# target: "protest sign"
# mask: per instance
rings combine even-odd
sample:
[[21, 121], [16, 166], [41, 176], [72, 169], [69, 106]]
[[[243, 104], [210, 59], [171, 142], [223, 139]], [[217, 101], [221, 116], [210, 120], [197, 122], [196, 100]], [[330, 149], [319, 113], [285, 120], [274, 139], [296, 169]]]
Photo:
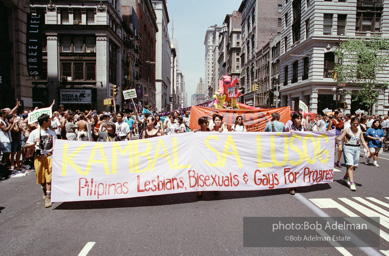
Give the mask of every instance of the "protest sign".
[[308, 107], [303, 101], [299, 100], [299, 110], [300, 108], [303, 112], [304, 113], [308, 113]]
[[201, 191], [231, 191], [276, 189], [315, 185], [332, 182], [335, 141], [335, 132], [328, 132], [246, 133], [228, 133], [208, 132], [186, 133], [141, 140], [116, 142], [89, 142], [57, 140], [54, 146], [52, 188], [52, 202], [96, 200], [113, 199]]
[[123, 95], [125, 100], [136, 98], [137, 98], [137, 96], [136, 89], [128, 89], [130, 90], [125, 90], [123, 91]]
[[51, 118], [52, 116], [52, 107], [47, 107], [49, 108], [44, 108], [38, 109], [28, 114], [28, 124], [30, 124], [36, 122], [37, 122], [38, 118], [43, 114], [48, 114]]
[[257, 109], [249, 110], [227, 109], [219, 109], [202, 107], [196, 106], [192, 106], [191, 110], [190, 121], [190, 126], [191, 130], [200, 129], [200, 127], [198, 124], [198, 119], [203, 116], [205, 116], [212, 120], [212, 115], [216, 113], [224, 117], [222, 121], [231, 127], [235, 121], [237, 116], [243, 116], [243, 123], [245, 124], [247, 131], [262, 131], [266, 128], [266, 123], [272, 121], [271, 114], [277, 112], [280, 114], [280, 122], [286, 123], [290, 118], [290, 108], [286, 107], [270, 109]]

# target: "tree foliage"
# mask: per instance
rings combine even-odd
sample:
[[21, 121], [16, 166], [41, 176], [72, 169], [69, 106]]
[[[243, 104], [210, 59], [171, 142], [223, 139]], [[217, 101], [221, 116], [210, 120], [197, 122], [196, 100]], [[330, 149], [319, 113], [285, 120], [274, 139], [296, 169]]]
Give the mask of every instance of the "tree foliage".
[[335, 79], [338, 84], [350, 84], [360, 86], [361, 89], [353, 93], [355, 96], [354, 101], [358, 101], [367, 108], [371, 112], [372, 107], [377, 101], [380, 94], [380, 89], [387, 88], [387, 81], [381, 80], [377, 77], [377, 72], [383, 72], [387, 66], [389, 58], [389, 40], [384, 38], [371, 38], [367, 39], [363, 38], [351, 38], [346, 41], [341, 42], [339, 48], [335, 51], [338, 61], [335, 67], [336, 77]]

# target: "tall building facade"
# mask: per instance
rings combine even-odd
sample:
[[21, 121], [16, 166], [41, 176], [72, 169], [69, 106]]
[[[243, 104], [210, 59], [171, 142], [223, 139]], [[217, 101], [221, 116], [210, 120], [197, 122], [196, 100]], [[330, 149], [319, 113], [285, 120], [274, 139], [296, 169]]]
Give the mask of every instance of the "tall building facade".
[[136, 11], [139, 21], [139, 45], [141, 53], [139, 57], [139, 79], [137, 82], [137, 87], [143, 91], [143, 100], [144, 105], [151, 109], [156, 109], [156, 38], [156, 34], [158, 31], [158, 26], [156, 20], [156, 13], [153, 7], [152, 0], [122, 0], [122, 6], [132, 6]]
[[277, 35], [281, 31], [280, 16], [282, 8], [281, 0], [243, 0], [238, 11], [242, 13], [242, 21], [241, 25], [242, 29], [242, 36], [241, 59], [242, 70], [240, 75], [241, 83], [245, 91], [243, 98], [245, 103], [249, 103], [258, 106], [258, 95], [253, 89], [253, 85], [258, 82], [256, 62], [257, 53], [266, 43]]
[[192, 95], [192, 100], [191, 104], [193, 105], [197, 105], [203, 103], [207, 101], [207, 97], [206, 94], [208, 90], [208, 86], [207, 85], [204, 81], [203, 78], [200, 78], [199, 82], [197, 85], [196, 89], [196, 93]]
[[241, 44], [241, 27], [242, 17], [241, 13], [237, 11], [232, 11], [234, 13], [226, 15], [224, 22], [227, 27], [227, 45], [226, 68], [226, 73], [234, 78], [240, 76], [241, 64], [240, 60]]
[[2, 0], [0, 3], [0, 59], [0, 86], [1, 90], [0, 97], [0, 108], [15, 106], [15, 99], [18, 98], [26, 109], [30, 109], [33, 107], [32, 88], [32, 83], [27, 71], [26, 46], [27, 22], [27, 17], [30, 12], [29, 3], [31, 1]]
[[153, 0], [154, 9], [156, 13], [157, 19], [158, 31], [156, 35], [156, 60], [155, 64], [156, 72], [156, 109], [160, 111], [167, 111], [169, 107], [170, 102], [169, 101], [171, 88], [171, 46], [169, 34], [168, 30], [169, 18], [166, 0]]
[[205, 91], [206, 99], [211, 99], [213, 92], [217, 91], [218, 85], [218, 70], [218, 64], [217, 60], [218, 56], [218, 37], [222, 27], [217, 25], [209, 27], [206, 32], [204, 41], [205, 49], [205, 77], [204, 82], [207, 86], [207, 90]]
[[[309, 105], [309, 110], [316, 113], [321, 113], [324, 108], [336, 109], [337, 84], [333, 78], [336, 61], [334, 53], [340, 43], [351, 37], [368, 38], [372, 36], [389, 37], [389, 2], [380, 0], [373, 1], [357, 0], [309, 1], [293, 0], [284, 0], [282, 7], [282, 25], [280, 83], [282, 106], [288, 105], [297, 110], [299, 99]], [[377, 114], [389, 114], [388, 89], [380, 94], [378, 102], [372, 111]], [[345, 113], [355, 113], [356, 109], [363, 108], [358, 102], [354, 101], [351, 94], [339, 95], [346, 104]], [[376, 73], [377, 79], [389, 81], [388, 70]], [[356, 91], [362, 88], [357, 84], [347, 84], [346, 88], [348, 92]]]
[[[121, 9], [121, 1], [114, 0], [97, 2], [93, 1], [70, 1], [54, 3], [41, 0], [36, 0], [31, 5], [31, 12], [43, 13], [45, 23], [42, 44], [42, 61], [43, 71], [41, 75], [33, 78], [33, 106], [43, 107], [49, 105], [52, 99], [57, 99], [57, 104], [64, 104], [65, 108], [78, 109], [96, 109], [100, 110], [107, 109], [103, 104], [104, 98], [113, 97], [112, 89], [114, 84], [119, 86], [123, 84], [122, 56], [124, 48]], [[118, 97], [119, 104], [122, 97]]]

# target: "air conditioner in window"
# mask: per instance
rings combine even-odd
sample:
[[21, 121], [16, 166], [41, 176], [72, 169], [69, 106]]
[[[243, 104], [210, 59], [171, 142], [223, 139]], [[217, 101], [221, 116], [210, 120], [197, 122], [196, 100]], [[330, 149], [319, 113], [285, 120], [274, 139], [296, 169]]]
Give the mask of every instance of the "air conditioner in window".
[[75, 25], [82, 24], [82, 20], [76, 19], [75, 18], [74, 23]]
[[70, 76], [68, 76], [67, 79], [67, 81], [72, 81], [72, 77]]

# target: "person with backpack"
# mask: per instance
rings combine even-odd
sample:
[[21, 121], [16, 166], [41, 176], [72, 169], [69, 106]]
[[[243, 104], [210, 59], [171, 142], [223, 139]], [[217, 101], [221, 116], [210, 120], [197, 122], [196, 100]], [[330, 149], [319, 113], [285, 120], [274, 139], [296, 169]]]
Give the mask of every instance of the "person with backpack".
[[264, 132], [284, 132], [285, 130], [285, 126], [282, 122], [278, 121], [280, 120], [280, 114], [276, 112], [274, 113], [272, 113], [272, 121], [267, 123], [266, 122], [266, 126]]

